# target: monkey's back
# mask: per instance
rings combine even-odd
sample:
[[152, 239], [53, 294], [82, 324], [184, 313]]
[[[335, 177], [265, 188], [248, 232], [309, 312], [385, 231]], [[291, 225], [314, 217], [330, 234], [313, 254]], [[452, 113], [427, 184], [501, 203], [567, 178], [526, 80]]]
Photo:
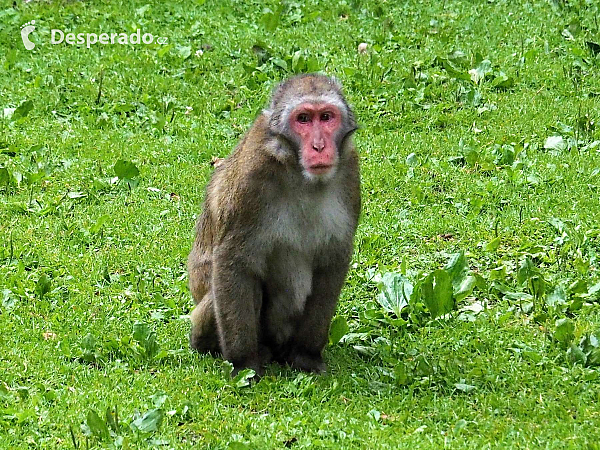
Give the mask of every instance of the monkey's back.
[[253, 154], [245, 150], [250, 146], [260, 145], [268, 139], [264, 131], [264, 121], [259, 117], [234, 150], [214, 171], [206, 188], [202, 211], [196, 222], [194, 243], [188, 259], [189, 285], [194, 299], [197, 304], [210, 288], [213, 254], [214, 248], [227, 238], [229, 230], [236, 227], [240, 223], [251, 223], [259, 207], [265, 181], [264, 170], [251, 170], [253, 166], [265, 167], [276, 162], [265, 153]]

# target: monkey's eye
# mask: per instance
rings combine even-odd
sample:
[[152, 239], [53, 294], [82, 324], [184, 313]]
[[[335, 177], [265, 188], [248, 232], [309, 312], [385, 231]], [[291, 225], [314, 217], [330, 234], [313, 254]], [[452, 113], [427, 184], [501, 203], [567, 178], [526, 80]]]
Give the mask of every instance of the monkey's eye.
[[328, 112], [326, 112], [321, 114], [320, 119], [322, 121], [328, 121], [332, 118], [332, 114]]
[[304, 113], [302, 113], [297, 116], [297, 121], [301, 123], [306, 123], [310, 122], [310, 118], [308, 114]]

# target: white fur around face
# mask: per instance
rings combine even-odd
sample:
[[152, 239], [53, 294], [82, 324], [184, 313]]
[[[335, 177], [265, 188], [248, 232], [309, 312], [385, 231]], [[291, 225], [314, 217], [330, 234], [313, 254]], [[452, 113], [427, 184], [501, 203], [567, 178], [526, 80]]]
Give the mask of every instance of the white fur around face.
[[[293, 101], [286, 103], [281, 115], [281, 123], [287, 123], [293, 110], [297, 108], [300, 105], [305, 103], [316, 104], [330, 104], [335, 106], [345, 115], [346, 107], [337, 95], [320, 94], [322, 95], [308, 95], [298, 98]], [[269, 120], [273, 112], [271, 109], [265, 109], [263, 112]]]
[[332, 166], [327, 173], [321, 174], [315, 174], [308, 171], [301, 162], [302, 168], [302, 173], [305, 178], [311, 183], [324, 182], [328, 182], [335, 176], [337, 169], [339, 158], [336, 153], [333, 161]]

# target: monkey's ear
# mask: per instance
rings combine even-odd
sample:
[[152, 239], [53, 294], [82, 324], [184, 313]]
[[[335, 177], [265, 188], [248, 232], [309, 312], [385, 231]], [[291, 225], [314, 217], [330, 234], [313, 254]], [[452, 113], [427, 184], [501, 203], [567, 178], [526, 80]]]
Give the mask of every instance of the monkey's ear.
[[353, 112], [351, 108], [346, 104], [347, 112], [347, 120], [346, 118], [347, 123], [346, 127], [343, 131], [346, 138], [350, 136], [356, 131], [360, 128], [360, 127], [356, 120]]
[[344, 142], [351, 138], [354, 133], [360, 128], [360, 127], [357, 125], [354, 126], [349, 128], [345, 130], [344, 129], [344, 134], [342, 140], [342, 142]]
[[353, 135], [357, 130], [361, 128], [356, 122], [356, 121], [352, 120], [348, 127], [344, 128], [342, 132], [343, 134], [341, 140], [341, 145], [343, 146]]

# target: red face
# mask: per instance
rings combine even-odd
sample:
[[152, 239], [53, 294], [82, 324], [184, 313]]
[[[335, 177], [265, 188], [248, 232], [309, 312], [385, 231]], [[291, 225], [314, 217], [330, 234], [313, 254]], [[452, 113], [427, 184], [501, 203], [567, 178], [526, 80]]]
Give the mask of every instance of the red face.
[[290, 128], [301, 137], [301, 164], [308, 173], [319, 176], [331, 172], [337, 163], [338, 154], [334, 140], [335, 133], [341, 125], [341, 114], [338, 108], [332, 104], [322, 103], [303, 103], [294, 109], [290, 116]]

